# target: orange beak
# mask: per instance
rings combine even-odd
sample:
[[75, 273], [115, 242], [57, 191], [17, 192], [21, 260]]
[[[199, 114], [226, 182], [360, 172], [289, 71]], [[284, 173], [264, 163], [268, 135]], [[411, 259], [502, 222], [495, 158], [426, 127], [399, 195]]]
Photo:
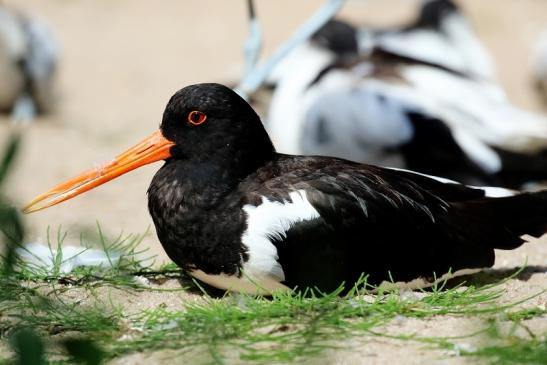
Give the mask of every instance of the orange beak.
[[170, 148], [175, 144], [168, 140], [162, 135], [161, 131], [157, 131], [136, 145], [119, 155], [112, 161], [105, 165], [97, 168], [86, 171], [38, 196], [22, 209], [24, 213], [29, 213], [44, 209], [72, 198], [78, 195], [94, 188], [119, 176], [144, 165], [171, 157]]

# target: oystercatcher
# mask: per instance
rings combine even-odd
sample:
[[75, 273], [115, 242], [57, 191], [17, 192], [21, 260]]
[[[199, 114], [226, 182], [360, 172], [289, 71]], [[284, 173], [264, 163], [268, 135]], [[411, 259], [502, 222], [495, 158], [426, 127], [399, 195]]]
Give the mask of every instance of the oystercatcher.
[[166, 162], [155, 175], [148, 190], [148, 205], [159, 239], [170, 258], [192, 276], [215, 287], [242, 292], [268, 294], [278, 290], [311, 287], [324, 291], [335, 290], [343, 281], [348, 288], [364, 273], [369, 276], [369, 283], [396, 282], [425, 285], [449, 272], [490, 267], [494, 262], [494, 249], [514, 249], [523, 243], [523, 234], [540, 235], [547, 229], [547, 192], [515, 194], [505, 189], [468, 187], [457, 183], [411, 172], [355, 163], [336, 158], [296, 156], [276, 153], [258, 115], [243, 99], [230, 89], [218, 84], [198, 84], [185, 87], [174, 94], [166, 106], [159, 131], [120, 155], [106, 166], [88, 171], [38, 196], [23, 210], [27, 213], [48, 207], [78, 195], [142, 165], [161, 160]]
[[33, 15], [25, 14], [7, 7], [0, 5], [0, 80], [0, 111], [10, 112], [14, 121], [31, 121], [37, 113], [46, 113], [51, 111], [54, 105], [54, 91], [55, 75], [59, 57], [59, 44], [50, 26], [43, 20]]

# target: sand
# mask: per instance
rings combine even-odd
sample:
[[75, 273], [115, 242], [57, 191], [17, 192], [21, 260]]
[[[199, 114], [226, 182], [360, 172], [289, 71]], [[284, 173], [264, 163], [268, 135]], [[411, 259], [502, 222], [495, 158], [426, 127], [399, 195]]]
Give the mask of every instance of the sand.
[[[239, 78], [242, 62], [242, 45], [246, 35], [246, 12], [243, 0], [222, 1], [204, 0], [163, 0], [159, 2], [140, 0], [9, 0], [5, 2], [42, 15], [52, 23], [60, 39], [63, 50], [59, 76], [60, 103], [55, 114], [38, 120], [26, 130], [23, 147], [15, 172], [7, 183], [10, 197], [17, 206], [55, 184], [87, 168], [100, 164], [156, 130], [168, 98], [178, 89], [190, 83], [207, 82], [234, 82]], [[530, 85], [530, 54], [537, 36], [547, 25], [547, 2], [543, 0], [460, 0], [476, 27], [477, 31], [496, 60], [501, 82], [516, 105], [538, 111], [542, 108]], [[46, 226], [60, 226], [72, 233], [67, 242], [74, 242], [79, 232], [94, 226], [98, 220], [107, 232], [117, 235], [120, 231], [142, 233], [152, 224], [146, 205], [146, 189], [159, 164], [140, 169], [98, 189], [54, 208], [27, 216], [28, 241], [45, 241]], [[270, 54], [322, 1], [258, 0], [258, 13], [264, 27], [264, 54]], [[430, 362], [437, 357], [419, 347], [386, 341], [367, 345], [357, 339], [347, 345], [351, 351], [324, 357], [326, 364], [360, 364], [366, 358], [368, 364], [384, 363], [404, 356], [406, 364]], [[510, 268], [523, 264], [528, 256], [528, 264], [540, 267], [527, 281], [513, 279], [507, 301], [547, 287], [547, 243], [528, 244], [515, 251], [499, 253], [496, 268]], [[381, 25], [400, 22], [411, 14], [412, 2], [408, 0], [352, 0], [342, 10], [342, 16], [352, 20]], [[152, 228], [143, 243], [162, 261], [167, 259]], [[0, 117], [0, 146], [11, 127], [6, 117]], [[441, 334], [463, 325], [458, 322], [446, 321], [430, 330], [442, 328]], [[444, 364], [461, 364], [463, 359], [452, 357], [438, 362]], [[119, 364], [153, 363], [140, 358], [129, 359]], [[407, 324], [409, 330], [421, 331], [424, 323]], [[157, 302], [142, 300], [152, 306]]]

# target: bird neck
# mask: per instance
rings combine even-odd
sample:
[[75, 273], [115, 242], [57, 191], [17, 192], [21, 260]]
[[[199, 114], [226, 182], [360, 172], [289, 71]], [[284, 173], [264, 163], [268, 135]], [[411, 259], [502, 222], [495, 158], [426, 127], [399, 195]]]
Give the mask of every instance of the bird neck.
[[173, 209], [182, 204], [193, 207], [207, 209], [213, 207], [226, 195], [238, 187], [239, 183], [262, 166], [273, 159], [276, 154], [270, 143], [269, 149], [266, 145], [264, 149], [251, 154], [239, 153], [220, 153], [215, 156], [203, 156], [190, 159], [169, 159], [155, 175], [149, 189], [149, 199], [165, 200], [162, 205], [173, 205]]
[[226, 176], [224, 169], [209, 163], [204, 163], [197, 167], [194, 162], [179, 160], [169, 160], [155, 175], [148, 191], [148, 207], [155, 226], [158, 237], [169, 257], [185, 270], [192, 270], [196, 267], [209, 273], [218, 274], [222, 272], [229, 274], [237, 274], [243, 251], [239, 241], [243, 228], [241, 220], [230, 221], [229, 228], [223, 227], [222, 232], [218, 231], [222, 218], [226, 216], [226, 203], [237, 182], [236, 178]]
[[205, 209], [214, 204], [226, 191], [230, 190], [235, 182], [235, 179], [230, 179], [223, 175], [223, 170], [213, 164], [203, 163], [198, 165], [178, 160], [170, 160], [157, 172], [153, 179], [149, 189], [149, 200], [156, 200], [167, 211], [178, 208], [181, 204], [191, 206], [200, 206]]

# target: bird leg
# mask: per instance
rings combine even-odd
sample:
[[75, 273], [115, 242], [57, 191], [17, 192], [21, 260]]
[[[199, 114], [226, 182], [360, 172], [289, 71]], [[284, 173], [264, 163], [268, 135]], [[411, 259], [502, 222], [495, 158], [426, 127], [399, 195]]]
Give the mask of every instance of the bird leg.
[[253, 0], [247, 0], [248, 7], [249, 21], [249, 33], [246, 41], [244, 46], [245, 64], [244, 71], [242, 79], [245, 79], [247, 75], [251, 73], [255, 67], [262, 49], [262, 32], [261, 27], [256, 16], [255, 6]]
[[255, 91], [259, 88], [273, 68], [288, 54], [295, 48], [306, 40], [336, 15], [346, 0], [327, 0], [326, 4], [310, 17], [292, 36], [288, 41], [279, 46], [272, 56], [264, 63], [260, 66], [253, 68], [251, 72], [247, 73], [235, 90], [239, 95], [246, 99]]

